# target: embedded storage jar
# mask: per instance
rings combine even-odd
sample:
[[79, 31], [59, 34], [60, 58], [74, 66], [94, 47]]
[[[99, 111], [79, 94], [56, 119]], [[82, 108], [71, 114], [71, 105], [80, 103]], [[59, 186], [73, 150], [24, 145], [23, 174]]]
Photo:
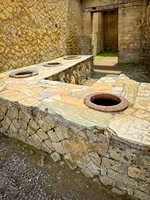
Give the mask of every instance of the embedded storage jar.
[[9, 76], [13, 78], [24, 78], [31, 77], [39, 74], [38, 73], [38, 72], [34, 70], [27, 69], [25, 70], [17, 70], [11, 73], [10, 74]]
[[97, 92], [99, 93], [93, 93], [85, 97], [84, 101], [85, 105], [86, 105], [90, 108], [101, 111], [106, 112], [116, 112], [121, 111], [127, 108], [128, 106], [128, 101], [123, 97], [119, 95], [110, 93], [103, 93]]

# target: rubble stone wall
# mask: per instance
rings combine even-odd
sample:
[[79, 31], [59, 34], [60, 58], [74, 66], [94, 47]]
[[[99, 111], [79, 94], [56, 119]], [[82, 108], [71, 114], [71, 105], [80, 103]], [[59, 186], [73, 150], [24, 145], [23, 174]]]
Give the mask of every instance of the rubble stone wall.
[[[141, 64], [149, 65], [150, 50], [149, 49], [150, 44], [149, 35], [150, 35], [149, 30], [149, 21], [150, 5], [147, 5], [149, 1], [145, 0], [128, 0], [124, 1], [112, 0], [107, 1], [105, 0], [83, 0], [83, 11], [85, 8], [92, 7], [108, 5], [117, 4], [123, 6], [118, 8], [118, 45], [119, 59], [119, 63], [137, 63], [137, 64], [141, 62]], [[97, 29], [97, 25], [93, 22], [93, 29], [92, 28], [92, 20], [91, 13], [85, 12], [83, 14], [83, 26], [84, 42], [85, 52], [90, 54], [93, 50], [92, 34], [92, 30], [95, 30]], [[97, 13], [92, 14], [97, 16]]]
[[57, 0], [53, 1], [49, 0], [42, 1], [34, 0], [21, 1], [21, 0], [15, 1], [8, 0], [0, 1], [0, 65], [0, 72], [9, 70], [42, 62], [66, 55], [68, 53], [75, 54], [79, 54], [82, 48], [80, 38], [82, 30], [81, 25], [81, 13], [80, 2], [72, 0]]
[[149, 66], [150, 68], [150, 27], [149, 29], [150, 25], [150, 2], [148, 6], [148, 2], [147, 0], [143, 1], [145, 2], [143, 8], [143, 14], [142, 21], [143, 19], [142, 28], [142, 33], [143, 31], [142, 37], [141, 52], [140, 50], [141, 54], [140, 54], [141, 56], [140, 63], [143, 65]]
[[150, 163], [149, 148], [121, 140], [113, 133], [109, 130], [101, 130], [97, 127], [89, 128], [82, 126], [66, 120], [52, 111], [45, 110], [44, 112], [35, 107], [25, 107], [17, 103], [11, 102], [1, 99], [0, 102], [0, 132], [10, 137], [14, 137], [31, 145], [38, 149], [41, 149], [51, 154], [51, 157], [56, 161], [64, 159], [70, 168], [73, 170], [79, 167], [84, 174], [88, 177], [101, 182], [105, 185], [108, 185], [112, 187], [112, 191], [121, 194], [128, 194], [142, 200], [149, 200], [150, 194]]
[[85, 81], [92, 76], [93, 70], [93, 58], [92, 58], [88, 59], [88, 60], [78, 64], [73, 67], [72, 67], [57, 74], [49, 77], [45, 79], [55, 81], [59, 81], [67, 83], [72, 83], [81, 85]]

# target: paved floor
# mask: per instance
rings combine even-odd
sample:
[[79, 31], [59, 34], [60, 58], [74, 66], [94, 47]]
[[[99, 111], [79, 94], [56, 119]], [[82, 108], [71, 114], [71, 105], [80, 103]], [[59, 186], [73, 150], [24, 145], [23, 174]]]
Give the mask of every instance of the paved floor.
[[104, 57], [100, 59], [94, 64], [94, 73], [91, 79], [88, 80], [85, 84], [85, 85], [89, 86], [93, 85], [96, 81], [102, 77], [103, 77], [109, 74], [118, 75], [122, 73], [129, 77], [129, 78], [134, 80], [138, 82], [145, 82], [149, 83], [150, 81], [150, 69], [147, 68], [143, 66], [138, 66], [131, 64], [127, 64], [119, 65], [118, 62], [118, 57]]
[[57, 164], [52, 161], [46, 153], [38, 152], [33, 149], [22, 143], [16, 142], [10, 139], [4, 137], [0, 137], [0, 199], [3, 200], [67, 200], [124, 200], [130, 198], [119, 196], [112, 194], [110, 190], [98, 185], [87, 178], [78, 171], [72, 171], [62, 162]]

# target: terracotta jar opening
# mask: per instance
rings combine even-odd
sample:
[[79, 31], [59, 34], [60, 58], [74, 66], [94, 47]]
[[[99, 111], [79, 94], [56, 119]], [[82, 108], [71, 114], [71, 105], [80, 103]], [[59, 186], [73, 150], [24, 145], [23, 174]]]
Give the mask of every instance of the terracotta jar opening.
[[91, 108], [97, 110], [107, 112], [114, 112], [121, 111], [128, 107], [128, 101], [123, 97], [122, 96], [110, 93], [95, 93], [88, 95], [84, 100], [85, 105], [86, 105]]
[[62, 58], [66, 60], [71, 60], [80, 59], [81, 57], [82, 56], [74, 55], [69, 55]]
[[52, 67], [62, 64], [58, 62], [54, 62], [52, 63], [48, 63], [44, 64], [44, 67]]
[[16, 71], [11, 73], [9, 76], [13, 78], [25, 78], [37, 75], [39, 73], [37, 71], [33, 70], [16, 70]]

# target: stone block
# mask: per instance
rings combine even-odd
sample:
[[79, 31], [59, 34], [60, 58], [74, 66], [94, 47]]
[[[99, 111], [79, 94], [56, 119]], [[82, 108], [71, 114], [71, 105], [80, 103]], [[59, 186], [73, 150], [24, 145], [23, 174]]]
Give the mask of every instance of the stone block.
[[104, 176], [107, 175], [108, 169], [103, 165], [101, 165], [100, 168], [100, 174]]
[[62, 160], [61, 159], [60, 155], [56, 152], [55, 152], [51, 154], [51, 156], [54, 161], [55, 162], [60, 161], [58, 160]]
[[86, 166], [94, 176], [97, 175], [99, 175], [100, 171], [100, 168], [98, 167], [97, 166], [93, 161], [91, 161], [87, 164], [86, 165]]
[[100, 180], [102, 184], [107, 185], [105, 186], [112, 185], [113, 184], [113, 180], [107, 176], [100, 176]]
[[150, 156], [140, 155], [139, 160], [139, 165], [143, 168], [149, 171], [150, 171]]
[[71, 156], [72, 160], [78, 164], [78, 166], [83, 166], [85, 163], [83, 156], [81, 153], [72, 153]]
[[73, 170], [77, 168], [77, 164], [73, 161], [71, 157], [67, 155], [65, 155], [64, 159], [67, 164], [70, 168], [71, 169]]
[[63, 155], [65, 153], [62, 145], [61, 142], [57, 143], [52, 142], [52, 145], [56, 152], [57, 152]]
[[117, 194], [120, 195], [124, 195], [125, 193], [125, 192], [117, 188], [114, 188], [110, 190], [112, 191], [112, 192]]
[[52, 130], [48, 132], [48, 135], [52, 142], [59, 142], [59, 140], [57, 136], [55, 131]]
[[47, 116], [43, 119], [39, 120], [39, 124], [40, 126], [43, 130], [45, 132], [49, 131], [49, 130], [55, 126], [54, 122], [50, 116]]
[[123, 151], [118, 148], [110, 148], [110, 157], [116, 160], [126, 164], [129, 165], [138, 165], [138, 160], [136, 154], [133, 153], [129, 150]]
[[118, 189], [119, 187], [119, 183], [121, 188], [122, 186], [123, 185], [124, 185], [126, 189], [127, 187], [132, 188], [138, 188], [138, 184], [137, 181], [129, 177], [125, 176], [122, 175], [110, 169], [108, 169], [108, 177], [114, 180], [118, 183], [117, 187], [118, 185]]
[[130, 177], [138, 179], [143, 180], [150, 183], [150, 172], [143, 170], [142, 170], [138, 168], [133, 167], [129, 167], [128, 170], [128, 174]]
[[48, 134], [47, 134], [41, 129], [39, 129], [36, 134], [40, 137], [42, 141], [45, 140], [47, 140], [49, 138]]
[[139, 199], [145, 200], [149, 200], [150, 198], [150, 194], [145, 194], [147, 193], [142, 192], [139, 190], [135, 190], [134, 194], [134, 198], [135, 197]]
[[48, 147], [49, 149], [54, 150], [53, 145], [52, 147], [52, 143], [50, 139], [46, 140], [44, 142]]
[[88, 168], [82, 168], [81, 170], [84, 175], [88, 178], [93, 178], [94, 176]]
[[102, 160], [102, 164], [106, 166], [107, 168], [111, 168], [113, 170], [118, 172], [122, 174], [124, 173], [124, 165], [123, 164], [111, 159], [107, 158], [104, 158], [103, 156]]
[[108, 151], [108, 144], [106, 143], [93, 142], [93, 146], [96, 152], [101, 155], [106, 155]]
[[37, 134], [33, 134], [35, 135], [32, 135], [32, 138], [34, 142], [36, 148], [37, 147], [38, 148], [42, 142], [42, 141]]
[[66, 135], [67, 135], [67, 131], [65, 127], [61, 126], [55, 128], [56, 134], [59, 140], [60, 141], [67, 138]]
[[88, 154], [92, 161], [98, 166], [100, 166], [101, 162], [101, 157], [95, 152], [91, 152]]
[[150, 195], [150, 184], [143, 181], [139, 181], [139, 190], [140, 190]]
[[78, 140], [79, 144], [82, 146], [85, 151], [90, 152], [94, 151], [94, 150], [89, 141], [82, 140]]
[[66, 153], [69, 153], [81, 151], [83, 150], [82, 146], [79, 144], [78, 140], [73, 140], [67, 141], [69, 140], [65, 140], [61, 142], [63, 143], [62, 144], [64, 148], [64, 151], [65, 149]]
[[36, 131], [39, 127], [36, 122], [35, 120], [31, 119], [30, 122], [30, 124]]

